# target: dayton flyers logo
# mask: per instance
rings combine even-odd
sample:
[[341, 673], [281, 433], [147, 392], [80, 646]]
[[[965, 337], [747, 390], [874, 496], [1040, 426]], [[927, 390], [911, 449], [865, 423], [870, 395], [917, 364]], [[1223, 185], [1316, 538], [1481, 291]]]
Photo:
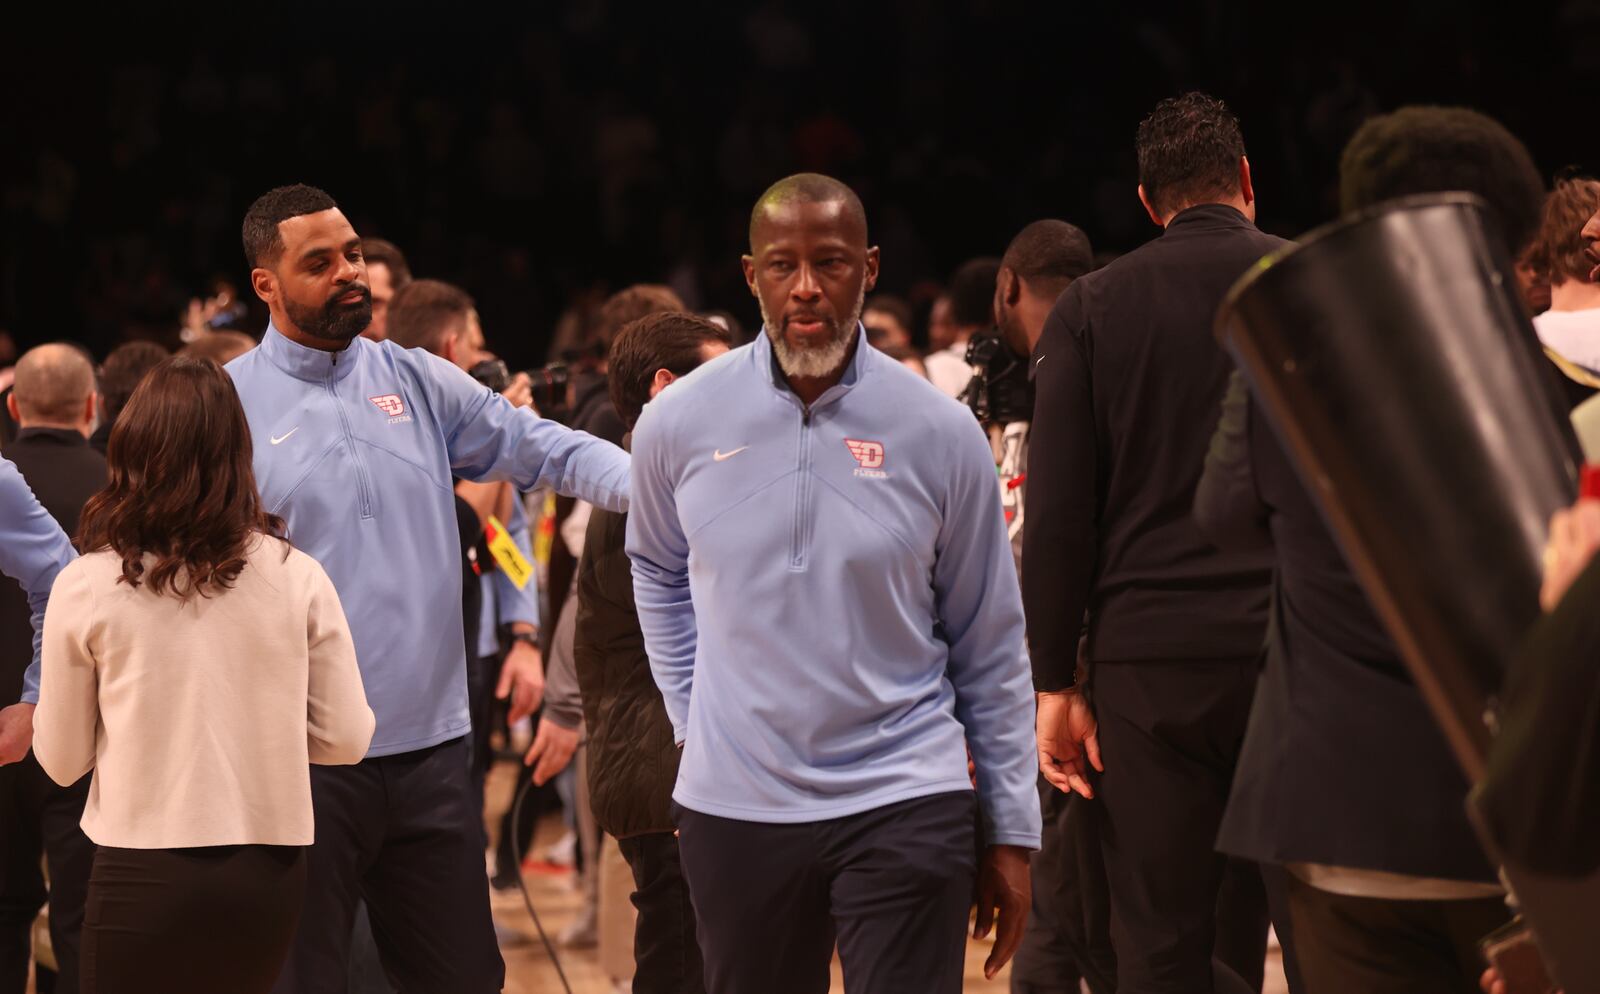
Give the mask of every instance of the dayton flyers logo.
[[883, 465], [885, 453], [883, 445], [876, 442], [845, 439], [845, 443], [861, 467], [865, 469], [878, 469]]
[[385, 414], [391, 417], [397, 417], [405, 414], [405, 408], [402, 398], [396, 394], [389, 394], [368, 398], [376, 407]]
[[881, 470], [885, 460], [885, 450], [883, 445], [877, 442], [845, 439], [845, 443], [852, 455], [859, 464], [859, 468], [854, 471], [854, 475], [862, 477], [879, 478], [886, 478], [888, 474]]

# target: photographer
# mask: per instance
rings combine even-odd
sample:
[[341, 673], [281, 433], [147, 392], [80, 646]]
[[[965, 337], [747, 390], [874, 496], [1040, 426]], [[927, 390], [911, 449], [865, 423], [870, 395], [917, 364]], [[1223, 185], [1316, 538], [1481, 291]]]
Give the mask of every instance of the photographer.
[[[1003, 505], [1014, 554], [1020, 566], [1021, 540], [1025, 510], [1027, 446], [1033, 403], [1029, 358], [1055, 301], [1066, 287], [1093, 268], [1090, 240], [1079, 228], [1059, 220], [1040, 220], [1025, 227], [1008, 246], [995, 279], [992, 305], [997, 335], [980, 335], [970, 340], [966, 360], [975, 372], [964, 397], [989, 432], [996, 449]], [[1092, 817], [1082, 800], [1042, 785], [1043, 835], [1042, 851], [1032, 863], [1033, 893], [1032, 914], [1012, 972], [1012, 994], [1063, 994], [1077, 991], [1081, 979], [1097, 994], [1108, 994], [1114, 986], [1115, 957], [1110, 945], [1107, 889]]]

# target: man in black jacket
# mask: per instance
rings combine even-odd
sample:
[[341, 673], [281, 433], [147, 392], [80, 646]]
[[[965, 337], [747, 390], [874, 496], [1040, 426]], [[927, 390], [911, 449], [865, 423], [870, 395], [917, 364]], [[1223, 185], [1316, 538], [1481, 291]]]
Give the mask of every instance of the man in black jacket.
[[[1219, 841], [1222, 851], [1286, 868], [1297, 961], [1309, 992], [1357, 990], [1379, 994], [1429, 990], [1472, 990], [1482, 965], [1475, 944], [1509, 917], [1496, 876], [1465, 816], [1466, 778], [1282, 444], [1237, 372], [1229, 389], [1196, 498], [1195, 517], [1208, 536], [1224, 549], [1271, 551], [1277, 564], [1267, 659]], [[1371, 119], [1352, 138], [1340, 160], [1344, 209], [1353, 211], [1396, 196], [1460, 189], [1486, 199], [1510, 258], [1518, 255], [1538, 220], [1543, 185], [1523, 144], [1491, 118], [1460, 108], [1412, 107]]]
[[[574, 654], [588, 737], [588, 775], [592, 808], [599, 827], [615, 838], [635, 877], [636, 928], [633, 991], [637, 994], [689, 994], [704, 990], [692, 905], [680, 866], [670, 807], [679, 762], [673, 731], [650, 668], [634, 605], [630, 560], [624, 550], [627, 516], [596, 509], [590, 517], [577, 583], [578, 599]], [[628, 324], [612, 343], [609, 364], [609, 394], [618, 414], [631, 430], [646, 402], [693, 368], [729, 350], [729, 335], [723, 328], [684, 313], [659, 312]]]
[[[1212, 954], [1259, 990], [1267, 933], [1259, 874], [1239, 876], [1245, 899], [1236, 910], [1218, 911], [1219, 890], [1234, 882], [1213, 847], [1254, 691], [1265, 628], [1270, 555], [1218, 551], [1201, 535], [1191, 516], [1195, 488], [1232, 364], [1212, 339], [1212, 320], [1229, 287], [1254, 263], [1286, 243], [1256, 229], [1253, 183], [1237, 121], [1222, 103], [1199, 93], [1161, 102], [1137, 134], [1141, 200], [1163, 236], [1072, 284], [1056, 303], [1033, 356], [1036, 396], [1028, 469], [1029, 500], [1022, 567], [1029, 642], [1039, 700], [1038, 733], [1042, 769], [1053, 785], [1097, 798], [1121, 994], [1212, 991]], [[1086, 613], [1094, 710], [1076, 683], [1077, 646]]]
[[[39, 865], [43, 854], [50, 868], [49, 904], [52, 945], [59, 969], [56, 994], [77, 992], [79, 936], [95, 847], [78, 827], [88, 795], [90, 775], [66, 789], [55, 785], [30, 754], [19, 763], [0, 767], [0, 994], [20, 994], [26, 988], [30, 927], [47, 895]], [[93, 365], [85, 354], [71, 345], [55, 344], [36, 347], [21, 358], [7, 406], [21, 431], [4, 449], [43, 506], [68, 535], [75, 534], [83, 504], [108, 483], [106, 461], [87, 444], [97, 405]], [[31, 615], [26, 595], [17, 585], [0, 583], [0, 700], [19, 699], [24, 672], [33, 659]]]
[[[1077, 994], [1083, 982], [1095, 994], [1109, 994], [1115, 987], [1115, 958], [1109, 938], [1109, 900], [1092, 802], [1055, 789], [1041, 778], [1042, 846], [1030, 866], [1033, 883], [1032, 912], [1012, 967], [1011, 994]], [[1082, 230], [1064, 221], [1049, 219], [1032, 222], [1013, 238], [1002, 259], [994, 291], [993, 318], [1005, 354], [987, 364], [981, 409], [992, 423], [986, 426], [997, 447], [1003, 506], [1019, 564], [1026, 517], [1026, 459], [1033, 397], [1029, 374], [1030, 358], [1053, 306], [1068, 285], [1094, 269], [1091, 242]]]

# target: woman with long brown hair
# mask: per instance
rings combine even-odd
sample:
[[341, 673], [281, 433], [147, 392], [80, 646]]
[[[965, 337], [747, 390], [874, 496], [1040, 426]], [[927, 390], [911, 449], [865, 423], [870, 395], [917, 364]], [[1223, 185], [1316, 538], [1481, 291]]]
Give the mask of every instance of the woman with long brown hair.
[[245, 416], [229, 376], [209, 359], [175, 357], [154, 368], [133, 394], [111, 434], [107, 455], [111, 483], [84, 508], [77, 543], [82, 554], [56, 581], [47, 612], [34, 748], [42, 768], [63, 785], [95, 771], [81, 826], [97, 846], [81, 939], [84, 994], [270, 991], [298, 923], [305, 883], [305, 847], [313, 842], [309, 763], [350, 764], [362, 759], [374, 730], [345, 617], [331, 582], [315, 560], [289, 547], [281, 520], [262, 508], [252, 469], [252, 446]]

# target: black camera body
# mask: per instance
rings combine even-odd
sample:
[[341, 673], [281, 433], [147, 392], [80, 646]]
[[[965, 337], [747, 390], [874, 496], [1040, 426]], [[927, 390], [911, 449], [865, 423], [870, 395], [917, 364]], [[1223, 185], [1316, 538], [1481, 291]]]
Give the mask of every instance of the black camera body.
[[1034, 392], [1026, 359], [1018, 356], [1010, 349], [994, 328], [971, 336], [964, 359], [973, 369], [973, 375], [961, 397], [983, 425], [1001, 425], [1032, 419]]
[[[531, 383], [533, 405], [542, 417], [562, 421], [570, 412], [569, 385], [572, 373], [566, 363], [558, 362], [525, 372]], [[493, 358], [483, 360], [472, 367], [469, 374], [478, 382], [496, 393], [502, 393], [508, 388], [514, 376], [502, 359]]]

